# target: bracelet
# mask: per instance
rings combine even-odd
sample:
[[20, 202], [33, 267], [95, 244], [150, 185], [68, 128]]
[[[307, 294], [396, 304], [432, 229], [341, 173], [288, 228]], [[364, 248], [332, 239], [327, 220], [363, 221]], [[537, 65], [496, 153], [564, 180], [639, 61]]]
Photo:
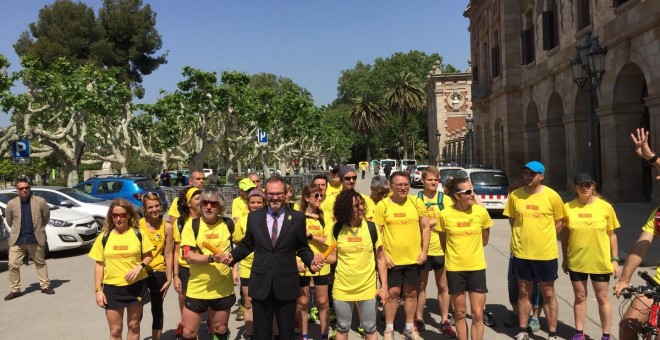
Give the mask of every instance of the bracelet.
[[143, 269], [147, 268], [146, 267], [146, 263], [145, 265], [142, 261], [140, 264], [140, 265], [142, 268]]
[[655, 152], [652, 158], [651, 158], [647, 160], [649, 164], [654, 164], [657, 160], [659, 157], [658, 153], [656, 152]]
[[179, 276], [179, 274], [178, 273], [174, 273], [173, 276]]
[[98, 292], [102, 290], [102, 287], [96, 287], [94, 290], [94, 292]]
[[612, 256], [611, 261], [617, 261], [617, 262], [621, 260], [619, 257], [613, 257]]
[[208, 258], [208, 262], [210, 263], [214, 262], [213, 255], [209, 255]]

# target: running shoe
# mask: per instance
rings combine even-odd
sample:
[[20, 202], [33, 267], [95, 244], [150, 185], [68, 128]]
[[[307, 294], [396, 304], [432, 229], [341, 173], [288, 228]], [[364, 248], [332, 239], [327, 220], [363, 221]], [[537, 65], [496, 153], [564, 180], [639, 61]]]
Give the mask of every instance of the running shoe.
[[318, 309], [316, 306], [312, 306], [314, 307], [311, 307], [308, 316], [308, 321], [313, 323], [319, 320], [319, 314]]
[[559, 337], [557, 336], [550, 336], [546, 339], [549, 340], [559, 340]]
[[605, 336], [605, 335], [601, 337], [601, 340], [611, 340], [610, 336], [609, 335]]
[[423, 340], [423, 339], [419, 334], [419, 333], [415, 327], [413, 326], [412, 328], [405, 330], [402, 336], [402, 340]]
[[517, 334], [514, 339], [517, 340], [528, 340], [530, 339], [528, 333], [526, 332], [521, 332]]
[[240, 305], [236, 315], [236, 321], [243, 321], [245, 317], [244, 316], [244, 307]]
[[449, 321], [452, 326], [455, 326], [455, 318], [453, 313], [449, 312], [448, 315]]
[[415, 328], [419, 331], [425, 331], [425, 324], [423, 320], [414, 320], [414, 324]]
[[441, 325], [440, 330], [442, 333], [444, 335], [449, 338], [454, 338], [456, 337], [456, 333], [452, 328], [452, 326], [449, 320], [444, 320]]
[[492, 327], [496, 326], [496, 321], [494, 317], [493, 313], [490, 312], [486, 310], [484, 310], [483, 313], [483, 321], [486, 326]]
[[329, 322], [334, 323], [332, 322], [336, 322], [336, 315], [333, 308], [330, 308], [329, 313]]
[[179, 338], [182, 337], [183, 331], [183, 327], [182, 322], [179, 322], [175, 331], [175, 337]]
[[584, 333], [577, 333], [572, 336], [571, 340], [585, 340], [585, 338]]
[[383, 340], [394, 340], [394, 331], [392, 330], [386, 331], [388, 330], [385, 330], [383, 336]]
[[528, 324], [528, 330], [532, 332], [536, 332], [540, 330], [540, 322], [538, 317], [532, 317], [534, 316], [530, 317]]
[[518, 315], [513, 313], [510, 313], [509, 315], [509, 319], [504, 323], [505, 327], [510, 328], [517, 327], [519, 326], [519, 322]]
[[331, 327], [330, 326], [328, 337], [329, 340], [334, 340], [336, 337], [336, 330]]
[[360, 337], [363, 338], [365, 337], [365, 333], [364, 329], [360, 326], [357, 327], [357, 332]]

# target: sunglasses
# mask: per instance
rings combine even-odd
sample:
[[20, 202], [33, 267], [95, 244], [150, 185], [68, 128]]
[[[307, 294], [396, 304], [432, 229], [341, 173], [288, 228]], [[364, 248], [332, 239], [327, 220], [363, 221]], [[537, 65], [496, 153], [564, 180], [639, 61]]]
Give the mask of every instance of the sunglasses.
[[17, 187], [17, 190], [20, 191], [24, 190], [28, 190], [31, 188], [28, 186], [24, 187]]
[[314, 194], [307, 197], [313, 197], [317, 199], [322, 199], [326, 196], [323, 194], [318, 193]]
[[357, 179], [357, 175], [355, 176], [346, 176], [342, 178], [346, 181], [356, 181]]
[[473, 189], [465, 189], [467, 190], [462, 190], [455, 193], [459, 194], [463, 194], [468, 195], [476, 194], [475, 190]]
[[593, 185], [593, 183], [581, 183], [576, 185], [584, 188], [591, 188]]
[[122, 219], [126, 219], [128, 215], [127, 213], [112, 213], [111, 215], [113, 219], [121, 218]]
[[213, 208], [217, 208], [219, 206], [219, 202], [217, 201], [202, 200], [201, 202], [202, 206], [205, 206], [210, 205], [212, 209]]

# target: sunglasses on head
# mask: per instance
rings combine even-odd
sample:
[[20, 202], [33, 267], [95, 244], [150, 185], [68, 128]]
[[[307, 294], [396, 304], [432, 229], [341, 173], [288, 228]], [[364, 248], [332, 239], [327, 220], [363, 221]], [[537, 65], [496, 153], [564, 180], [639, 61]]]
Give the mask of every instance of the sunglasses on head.
[[202, 206], [206, 206], [209, 205], [213, 208], [217, 208], [219, 206], [219, 202], [217, 201], [202, 200], [201, 202]]
[[473, 189], [465, 189], [467, 190], [462, 190], [457, 192], [457, 194], [464, 194], [469, 195], [476, 194], [475, 190]]
[[126, 213], [112, 213], [111, 215], [113, 219], [119, 218], [123, 219], [127, 218], [128, 214]]

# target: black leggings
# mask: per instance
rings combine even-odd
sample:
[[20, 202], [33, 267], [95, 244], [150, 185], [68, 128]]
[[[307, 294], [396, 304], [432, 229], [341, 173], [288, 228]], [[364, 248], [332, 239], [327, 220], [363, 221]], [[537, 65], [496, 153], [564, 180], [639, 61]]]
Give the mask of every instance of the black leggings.
[[166, 282], [166, 273], [164, 272], [155, 271], [150, 273], [147, 278], [147, 285], [150, 293], [151, 301], [151, 311], [153, 320], [152, 325], [152, 329], [157, 330], [162, 330], [164, 321], [163, 302], [163, 296], [160, 290]]

